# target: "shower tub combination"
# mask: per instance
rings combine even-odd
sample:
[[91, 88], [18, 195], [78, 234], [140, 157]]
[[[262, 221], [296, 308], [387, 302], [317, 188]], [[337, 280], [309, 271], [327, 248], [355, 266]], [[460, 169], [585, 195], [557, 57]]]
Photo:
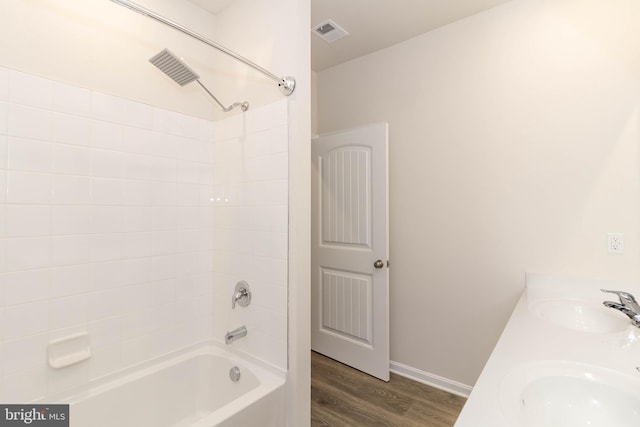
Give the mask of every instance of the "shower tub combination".
[[[278, 427], [285, 425], [285, 373], [248, 357], [242, 358], [210, 341], [146, 362], [92, 382], [63, 396], [47, 396], [46, 401], [34, 403], [51, 404], [70, 404], [70, 426], [75, 427], [249, 427], [253, 426]], [[129, 0], [110, 0], [120, 5], [179, 31], [216, 49], [255, 69], [276, 82], [282, 94], [288, 96], [295, 90], [295, 79], [290, 76], [280, 77], [222, 46], [168, 19]], [[237, 102], [226, 108], [199, 80], [199, 75], [171, 52], [165, 49], [149, 61], [181, 86], [196, 81], [226, 113], [237, 107], [246, 112], [248, 102]], [[56, 369], [90, 358], [87, 340], [81, 334], [54, 344], [50, 365]], [[65, 356], [64, 350], [80, 343], [80, 351]]]
[[48, 397], [43, 404], [70, 404], [70, 426], [75, 427], [237, 427], [259, 426], [280, 427], [285, 424], [285, 377], [284, 373], [246, 358], [241, 359], [212, 341], [173, 353], [101, 379], [63, 396]]

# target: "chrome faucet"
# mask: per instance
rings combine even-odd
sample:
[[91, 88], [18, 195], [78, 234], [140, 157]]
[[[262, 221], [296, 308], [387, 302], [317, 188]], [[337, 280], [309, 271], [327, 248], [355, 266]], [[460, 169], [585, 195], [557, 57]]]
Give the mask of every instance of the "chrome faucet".
[[230, 344], [236, 340], [247, 335], [247, 330], [245, 326], [242, 326], [238, 328], [228, 332], [225, 335], [225, 342], [226, 344]]
[[604, 301], [603, 304], [607, 307], [615, 309], [621, 312], [630, 318], [632, 324], [640, 329], [640, 306], [632, 294], [622, 291], [617, 291], [601, 289], [602, 292], [614, 294], [618, 296], [620, 303], [609, 301]]
[[232, 309], [235, 309], [236, 303], [242, 307], [246, 307], [250, 304], [251, 300], [251, 289], [246, 281], [240, 281], [236, 284], [232, 298]]

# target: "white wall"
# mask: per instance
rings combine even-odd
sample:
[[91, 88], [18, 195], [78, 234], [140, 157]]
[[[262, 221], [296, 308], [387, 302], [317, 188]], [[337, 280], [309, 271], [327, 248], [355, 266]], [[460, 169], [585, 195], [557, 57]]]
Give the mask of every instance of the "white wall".
[[[282, 369], [287, 370], [287, 269], [288, 227], [288, 133], [287, 100], [283, 99], [264, 107], [260, 107], [247, 113], [216, 122], [213, 201], [214, 235], [214, 337], [221, 340], [228, 331], [245, 324], [249, 332], [246, 338], [234, 343], [234, 347], [254, 355]], [[232, 310], [230, 299], [239, 280], [246, 280], [252, 288], [252, 301], [250, 307]]]
[[[301, 82], [304, 90], [305, 76], [295, 72], [299, 67], [298, 63], [309, 58], [300, 58], [296, 48], [300, 35], [292, 36], [293, 29], [297, 27], [298, 16], [296, 16], [299, 7], [294, 0], [281, 0], [277, 2], [266, 0], [235, 0], [219, 14], [216, 23], [216, 37], [220, 43], [278, 76], [295, 75]], [[276, 83], [262, 74], [231, 58], [220, 56], [212, 63], [219, 76], [232, 75], [241, 77], [220, 85], [217, 89], [227, 99], [240, 97], [256, 105], [268, 104], [283, 97]]]
[[[0, 67], [0, 265], [0, 400], [20, 403], [55, 394], [148, 359], [211, 337], [213, 326], [213, 181], [214, 171], [213, 122]], [[74, 366], [58, 370], [47, 366], [47, 342], [79, 332], [90, 334], [92, 358]]]
[[[221, 43], [266, 68], [278, 76], [291, 75], [295, 77], [297, 85], [293, 94], [287, 98], [288, 134], [289, 141], [288, 154], [288, 223], [289, 227], [288, 246], [288, 346], [287, 412], [289, 425], [298, 427], [310, 424], [310, 319], [309, 315], [310, 295], [310, 211], [309, 187], [310, 179], [310, 87], [310, 0], [236, 0], [220, 13], [216, 22], [216, 35]], [[247, 100], [253, 105], [265, 105], [283, 98], [273, 81], [264, 78], [255, 71], [222, 57], [217, 59], [214, 66], [221, 69], [220, 75], [232, 73], [243, 77], [219, 88], [227, 100], [235, 95]]]
[[[101, 0], [5, 0], [0, 18], [0, 39], [4, 41], [0, 46], [2, 65], [59, 81], [210, 119], [222, 116], [215, 106], [196, 84], [180, 87], [149, 63], [148, 59], [166, 47], [185, 59], [201, 76], [205, 85], [215, 79], [209, 64], [219, 55], [209, 47], [172, 29], [109, 1]], [[215, 38], [216, 18], [186, 0], [140, 0], [139, 4], [168, 17], [207, 37]], [[231, 81], [234, 76], [225, 76], [225, 81]]]
[[[631, 0], [601, 2], [518, 0], [318, 74], [318, 120], [319, 134], [383, 120], [390, 122], [391, 356], [393, 361], [472, 386], [523, 289], [525, 272], [531, 271], [591, 278], [595, 277], [640, 281], [640, 179], [639, 131], [640, 71], [637, 21], [640, 17], [640, 7]], [[625, 255], [610, 255], [606, 253], [607, 232], [625, 233]]]
[[312, 71], [311, 76], [311, 135], [317, 135], [318, 133], [318, 97], [318, 92], [317, 73]]

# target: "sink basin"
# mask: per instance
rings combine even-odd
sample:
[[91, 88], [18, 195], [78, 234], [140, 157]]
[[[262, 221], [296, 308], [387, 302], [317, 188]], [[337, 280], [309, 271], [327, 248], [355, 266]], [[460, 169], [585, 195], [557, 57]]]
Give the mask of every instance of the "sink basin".
[[546, 427], [636, 427], [640, 425], [640, 373], [636, 377], [593, 366], [570, 362], [538, 362], [517, 367], [506, 376], [500, 390], [500, 401], [503, 412], [509, 421], [509, 426]]
[[554, 324], [567, 328], [584, 332], [599, 333], [606, 333], [617, 332], [625, 330], [630, 324], [628, 319], [622, 315], [600, 304], [596, 304], [587, 302], [567, 299], [553, 299], [533, 302], [529, 304], [529, 310], [541, 318]]

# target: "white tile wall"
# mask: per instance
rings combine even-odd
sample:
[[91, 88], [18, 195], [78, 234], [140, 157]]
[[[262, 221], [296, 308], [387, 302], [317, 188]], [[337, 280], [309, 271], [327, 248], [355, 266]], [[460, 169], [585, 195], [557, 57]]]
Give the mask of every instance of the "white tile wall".
[[[213, 231], [214, 123], [0, 67], [0, 401], [23, 403], [115, 371], [123, 367], [211, 336], [213, 316]], [[57, 372], [46, 366], [46, 345], [49, 340], [80, 331], [90, 332], [93, 352], [91, 360]], [[270, 251], [273, 246], [262, 242], [261, 251]]]
[[[246, 338], [237, 341], [232, 345], [283, 369], [287, 368], [287, 322], [288, 174], [287, 101], [282, 100], [264, 107], [250, 110], [245, 114], [216, 122], [214, 156], [213, 216], [214, 220], [213, 263], [215, 289], [214, 306], [214, 336], [221, 339], [227, 331], [245, 324], [249, 332]], [[254, 291], [250, 307], [232, 310], [229, 298], [238, 280], [246, 280]]]
[[[210, 336], [222, 341], [227, 330], [245, 324], [252, 333], [233, 345], [281, 368], [286, 369], [287, 257], [287, 104], [285, 100], [215, 123], [164, 110], [0, 67], [0, 400], [21, 402], [43, 397]], [[91, 333], [93, 356], [87, 363], [56, 372], [46, 366], [46, 342], [80, 330]], [[249, 280], [255, 294], [250, 308], [231, 311], [229, 297], [237, 280]]]
[[[0, 400], [21, 402], [43, 397], [210, 336], [222, 341], [226, 331], [245, 324], [252, 333], [233, 345], [286, 370], [287, 256], [287, 105], [286, 100], [214, 123], [0, 67], [0, 385]], [[94, 355], [88, 362], [64, 371], [52, 371], [46, 364], [46, 342], [77, 331], [89, 331]], [[249, 280], [255, 294], [250, 308], [230, 310], [229, 297], [237, 280]]]

